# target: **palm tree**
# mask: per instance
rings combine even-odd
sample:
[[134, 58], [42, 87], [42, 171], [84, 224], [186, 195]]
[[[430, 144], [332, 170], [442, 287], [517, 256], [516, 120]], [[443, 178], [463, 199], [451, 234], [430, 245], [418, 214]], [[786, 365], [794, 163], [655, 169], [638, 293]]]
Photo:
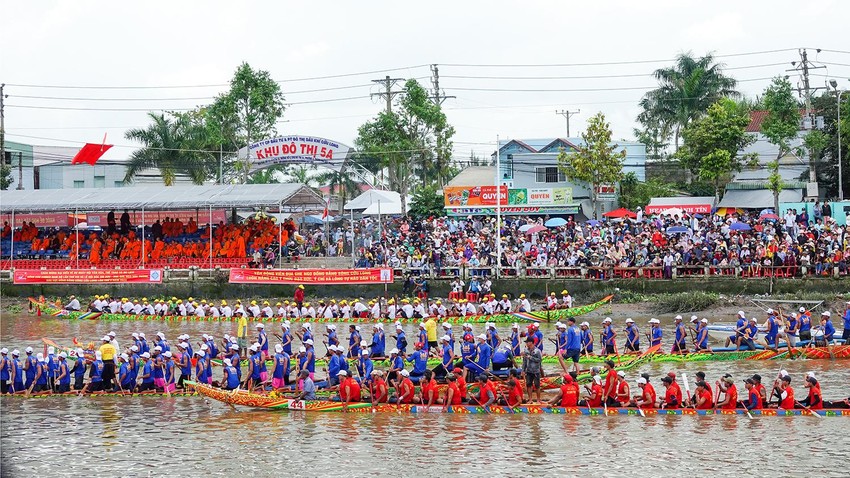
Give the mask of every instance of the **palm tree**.
[[279, 166], [273, 166], [257, 171], [251, 174], [248, 179], [248, 184], [280, 184], [280, 179], [278, 173], [282, 173], [283, 169]]
[[208, 176], [208, 168], [209, 154], [196, 149], [203, 133], [199, 131], [185, 118], [151, 112], [147, 114], [153, 123], [146, 127], [128, 130], [125, 134], [125, 138], [139, 142], [144, 146], [133, 152], [127, 165], [124, 181], [129, 182], [144, 169], [158, 168], [161, 174], [164, 186], [172, 186], [178, 174], [184, 174], [189, 176], [194, 184], [202, 184]]
[[318, 184], [329, 186], [329, 195], [337, 194], [340, 199], [339, 203], [340, 213], [343, 213], [343, 208], [346, 202], [347, 198], [356, 196], [360, 192], [359, 187], [356, 181], [352, 180], [350, 174], [344, 174], [340, 171], [330, 170], [320, 174], [315, 178]]
[[712, 104], [723, 97], [737, 97], [741, 95], [735, 90], [736, 80], [723, 74], [724, 63], [715, 63], [712, 53], [695, 59], [689, 51], [678, 56], [674, 65], [656, 70], [653, 74], [659, 83], [659, 87], [646, 93], [640, 104], [644, 111], [639, 117], [639, 121], [657, 119], [661, 120], [665, 127], [674, 131], [675, 147], [678, 151], [680, 131], [691, 121], [703, 115]]
[[315, 176], [310, 176], [309, 171], [314, 168], [301, 165], [297, 166], [291, 166], [285, 170], [285, 174], [288, 176], [285, 182], [290, 183], [300, 183], [312, 188], [316, 184], [316, 180]]

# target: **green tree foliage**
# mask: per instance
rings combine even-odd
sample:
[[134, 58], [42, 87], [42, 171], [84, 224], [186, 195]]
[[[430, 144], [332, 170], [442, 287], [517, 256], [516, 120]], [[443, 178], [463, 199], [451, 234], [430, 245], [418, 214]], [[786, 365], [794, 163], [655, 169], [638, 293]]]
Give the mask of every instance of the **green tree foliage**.
[[435, 185], [417, 188], [412, 197], [412, 203], [408, 212], [408, 216], [417, 219], [427, 218], [433, 216], [440, 217], [445, 215], [444, 202], [443, 197]]
[[761, 131], [770, 143], [776, 145], [778, 149], [777, 162], [792, 151], [790, 143], [798, 134], [800, 122], [799, 106], [792, 93], [792, 86], [786, 78], [776, 77], [766, 89], [763, 96], [762, 102], [768, 113], [761, 126]]
[[[218, 96], [206, 112], [209, 133], [220, 136], [229, 143], [242, 146], [260, 139], [276, 136], [276, 123], [282, 118], [285, 109], [284, 96], [278, 83], [273, 79], [268, 71], [252, 69], [248, 63], [241, 63], [230, 82], [230, 90]], [[246, 160], [238, 165], [243, 182], [247, 182], [251, 165]]]
[[735, 90], [736, 80], [723, 74], [723, 63], [715, 63], [713, 55], [709, 54], [695, 59], [689, 51], [678, 56], [674, 65], [656, 70], [653, 74], [659, 83], [659, 87], [648, 92], [640, 102], [643, 111], [637, 119], [646, 126], [658, 124], [668, 131], [674, 131], [674, 146], [678, 151], [680, 132], [692, 121], [702, 116], [713, 103], [724, 97], [736, 97], [740, 94]]
[[124, 181], [129, 183], [143, 170], [150, 168], [158, 168], [162, 176], [163, 184], [167, 186], [173, 185], [177, 174], [185, 174], [196, 184], [203, 184], [209, 173], [210, 154], [197, 149], [200, 133], [187, 115], [147, 113], [152, 123], [144, 128], [137, 128], [129, 130], [124, 134], [127, 139], [141, 143], [142, 148], [133, 152], [128, 160]]
[[625, 174], [620, 182], [620, 189], [619, 202], [620, 206], [633, 211], [638, 207], [645, 207], [653, 197], [670, 197], [676, 194], [676, 191], [669, 185], [656, 180], [649, 180], [645, 182], [640, 182], [634, 172], [630, 172]]
[[719, 199], [725, 183], [729, 181], [733, 172], [741, 171], [745, 160], [751, 159], [752, 155], [739, 155], [739, 151], [755, 141], [755, 137], [746, 133], [745, 129], [750, 120], [748, 111], [741, 108], [732, 100], [724, 98], [709, 107], [706, 115], [690, 123], [683, 131], [684, 144], [677, 154], [683, 165], [688, 168], [703, 181], [711, 182], [714, 186], [715, 197]]
[[768, 163], [767, 167], [770, 173], [769, 174], [767, 180], [768, 189], [772, 191], [774, 199], [774, 212], [779, 215], [779, 198], [784, 186], [783, 179], [779, 172], [779, 163], [777, 159]]
[[13, 181], [12, 176], [12, 170], [11, 166], [6, 164], [1, 158], [0, 161], [0, 190], [7, 190]]
[[626, 154], [625, 150], [617, 152], [619, 146], [611, 142], [612, 132], [601, 111], [589, 119], [586, 131], [581, 135], [584, 143], [576, 152], [570, 153], [561, 150], [557, 158], [559, 167], [571, 181], [581, 181], [591, 185], [591, 201], [594, 217], [597, 217], [597, 189], [600, 185], [617, 183], [622, 177], [622, 167]]
[[280, 176], [284, 173], [284, 169], [280, 166], [276, 165], [254, 172], [249, 175], [248, 184], [280, 184]]
[[803, 142], [804, 146], [808, 151], [809, 158], [810, 178], [816, 177], [816, 163], [822, 160], [822, 155], [829, 143], [829, 137], [825, 133], [815, 130], [811, 130], [804, 138]]
[[395, 109], [391, 112], [383, 111], [375, 118], [360, 126], [355, 144], [365, 158], [379, 158], [379, 166], [387, 169], [390, 188], [400, 193], [403, 207], [406, 201], [405, 197], [410, 189], [415, 176], [425, 185], [433, 183], [444, 184], [449, 178], [448, 161], [451, 155], [452, 144], [451, 140], [455, 129], [449, 125], [439, 105], [430, 101], [427, 91], [415, 80], [408, 80], [405, 85], [403, 94], [395, 104]]
[[356, 197], [360, 191], [358, 183], [352, 179], [350, 174], [335, 170], [329, 170], [316, 176], [315, 180], [320, 186], [329, 186], [329, 194], [339, 196], [339, 213], [342, 214], [344, 206], [348, 199]]
[[[827, 137], [827, 144], [817, 159], [819, 161], [816, 167], [817, 179], [821, 193], [827, 197], [838, 197], [838, 132], [837, 111], [838, 103], [834, 92], [826, 92], [819, 96], [812, 98], [812, 110], [817, 112], [818, 116], [824, 116], [824, 127], [823, 132]], [[841, 128], [844, 186], [845, 196], [850, 190], [850, 171], [847, 160], [850, 155], [850, 93], [844, 93], [841, 98]]]

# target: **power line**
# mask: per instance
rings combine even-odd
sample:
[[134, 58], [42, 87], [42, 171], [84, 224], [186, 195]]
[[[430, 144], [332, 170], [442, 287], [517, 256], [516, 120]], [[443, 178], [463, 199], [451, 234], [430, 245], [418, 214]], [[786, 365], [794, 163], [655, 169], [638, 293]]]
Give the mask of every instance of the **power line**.
[[[645, 77], [651, 77], [653, 73], [636, 73], [632, 74], [619, 74], [564, 76], [487, 76], [465, 75], [443, 75], [444, 78], [463, 79], [481, 79], [504, 80], [561, 80], [584, 79], [632, 78]], [[779, 66], [785, 66], [785, 62], [776, 63], [724, 68], [724, 71]]]
[[[107, 108], [85, 107], [70, 107], [48, 106], [22, 105], [10, 105], [5, 106], [12, 108], [30, 109], [53, 110], [86, 111], [118, 111], [125, 112], [140, 111], [144, 112], [155, 111], [190, 111], [195, 108], [154, 107], [144, 108]], [[368, 96], [355, 96], [351, 97], [335, 98], [329, 99], [304, 101], [296, 102], [287, 102], [286, 105], [294, 105], [313, 104], [346, 101], [368, 98]]]

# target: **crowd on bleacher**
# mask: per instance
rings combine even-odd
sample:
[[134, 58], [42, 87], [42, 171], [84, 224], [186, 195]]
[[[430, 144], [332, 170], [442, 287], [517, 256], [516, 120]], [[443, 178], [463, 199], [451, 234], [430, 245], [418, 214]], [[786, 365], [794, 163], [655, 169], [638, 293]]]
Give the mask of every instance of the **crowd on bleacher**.
[[[668, 279], [675, 268], [708, 267], [719, 270], [739, 269], [756, 276], [762, 270], [781, 268], [788, 277], [806, 273], [826, 276], [836, 268], [843, 274], [847, 272], [846, 250], [848, 241], [846, 227], [837, 224], [827, 206], [815, 208], [813, 218], [792, 209], [780, 217], [771, 211], [751, 212], [735, 211], [731, 214], [686, 214], [646, 215], [638, 209], [636, 218], [578, 221], [570, 217], [564, 225], [528, 234], [525, 230], [530, 226], [542, 226], [547, 217], [504, 216], [500, 227], [502, 276], [549, 268], [656, 268]], [[28, 224], [15, 233], [16, 257], [46, 256], [84, 259], [95, 265], [107, 259], [140, 260], [143, 251], [147, 261], [222, 258], [243, 260], [241, 264], [260, 267], [271, 266], [280, 247], [285, 256], [350, 256], [353, 241], [357, 267], [385, 266], [441, 276], [461, 268], [485, 271], [481, 275], [493, 274], [496, 263], [496, 217], [471, 216], [458, 218], [432, 217], [416, 221], [405, 217], [366, 218], [327, 227], [299, 227], [290, 219], [281, 228], [269, 217], [253, 217], [240, 224], [220, 223], [212, 228], [212, 244], [210, 248], [210, 228], [168, 219], [145, 228], [144, 241], [128, 223], [99, 232], [48, 229], [40, 230]], [[8, 257], [10, 228], [7, 223], [2, 232], [3, 257]]]

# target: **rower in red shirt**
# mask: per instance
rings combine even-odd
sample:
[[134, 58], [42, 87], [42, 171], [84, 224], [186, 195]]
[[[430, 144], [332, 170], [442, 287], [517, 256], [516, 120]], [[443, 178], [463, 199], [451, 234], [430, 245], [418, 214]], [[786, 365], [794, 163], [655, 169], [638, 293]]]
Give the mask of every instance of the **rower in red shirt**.
[[373, 370], [372, 374], [373, 378], [371, 389], [371, 398], [373, 406], [379, 403], [386, 403], [388, 400], [388, 386], [383, 377], [383, 372], [379, 370]]
[[496, 393], [492, 383], [488, 379], [487, 375], [482, 373], [478, 377], [479, 393], [478, 397], [470, 400], [470, 403], [473, 403], [487, 407], [494, 403], [496, 400]]
[[625, 378], [625, 371], [618, 371], [618, 379], [616, 397], [617, 406], [626, 407], [630, 405], [631, 400], [630, 393], [630, 389], [628, 383]]
[[713, 397], [705, 381], [696, 381], [694, 408], [700, 410], [714, 409]]
[[603, 395], [602, 380], [599, 375], [594, 375], [592, 385], [584, 385], [589, 394], [585, 395], [583, 406], [594, 407], [601, 407], [603, 402]]
[[402, 370], [398, 373], [401, 375], [401, 380], [398, 386], [397, 394], [399, 395], [390, 398], [390, 403], [411, 404], [413, 402], [415, 387], [409, 377], [409, 371], [405, 370]]
[[679, 398], [680, 402], [679, 401], [680, 407], [683, 403], [684, 396], [676, 378], [676, 372], [671, 371], [666, 375], [672, 379], [671, 387], [673, 388], [674, 392]]
[[682, 403], [681, 391], [679, 390], [678, 386], [674, 387], [675, 381], [668, 375], [662, 378], [662, 382], [665, 387], [665, 393], [663, 402], [661, 404], [661, 409], [676, 409], [680, 407]]
[[814, 410], [818, 410], [823, 409], [823, 402], [820, 387], [818, 382], [814, 376], [808, 375], [804, 385], [808, 390], [808, 394], [807, 398], [798, 403], [803, 406], [807, 407]]
[[756, 387], [756, 382], [753, 378], [749, 378], [745, 380], [746, 387], [748, 394], [748, 400], [743, 402], [744, 406], [747, 410], [760, 410], [763, 408], [763, 404], [761, 396], [758, 391]]
[[608, 359], [605, 363], [607, 374], [605, 380], [605, 384], [603, 388], [603, 403], [605, 403], [609, 406], [616, 406], [617, 404], [616, 400], [617, 384], [619, 378], [613, 361]]
[[579, 393], [579, 389], [578, 385], [570, 374], [564, 374], [563, 378], [564, 382], [561, 386], [557, 395], [549, 403], [554, 406], [567, 407], [575, 407], [578, 405]]
[[738, 402], [738, 398], [737, 389], [730, 374], [726, 374], [720, 381], [716, 382], [716, 386], [718, 386], [719, 390], [724, 393], [724, 398], [716, 403], [714, 408], [726, 409], [728, 410], [737, 408]]
[[414, 402], [418, 401], [418, 402], [428, 406], [441, 403], [439, 396], [438, 386], [436, 381], [433, 377], [433, 372], [430, 370], [425, 370], [423, 378], [420, 383], [420, 387], [421, 397], [414, 399]]
[[649, 382], [649, 378], [648, 374], [642, 374], [640, 378], [637, 381], [638, 386], [641, 390], [641, 394], [635, 394], [632, 403], [636, 407], [644, 409], [654, 409], [656, 406], [656, 393], [653, 386]]
[[524, 396], [523, 390], [518, 371], [515, 369], [511, 369], [507, 383], [509, 390], [506, 405], [513, 407], [521, 404]]
[[467, 383], [464, 377], [463, 369], [459, 368], [453, 369], [453, 373], [457, 380], [457, 385], [459, 392], [461, 403], [466, 403], [468, 400], [468, 394]]
[[447, 375], [448, 385], [444, 402], [443, 410], [446, 411], [449, 405], [462, 405], [461, 397], [461, 393], [458, 384], [458, 377], [454, 374]]
[[767, 397], [766, 390], [762, 382], [762, 377], [758, 374], [753, 374], [752, 378], [754, 382], [754, 388], [759, 394], [761, 398], [761, 402], [764, 407], [768, 403]]
[[795, 405], [794, 393], [793, 389], [790, 385], [791, 377], [786, 373], [779, 379], [774, 382], [774, 394], [779, 397], [780, 401], [778, 407], [787, 410], [793, 409]]
[[361, 389], [359, 383], [352, 377], [348, 377], [346, 371], [343, 370], [338, 373], [341, 379], [340, 381], [339, 392], [340, 401], [347, 403], [350, 402], [359, 402], [361, 399]]

